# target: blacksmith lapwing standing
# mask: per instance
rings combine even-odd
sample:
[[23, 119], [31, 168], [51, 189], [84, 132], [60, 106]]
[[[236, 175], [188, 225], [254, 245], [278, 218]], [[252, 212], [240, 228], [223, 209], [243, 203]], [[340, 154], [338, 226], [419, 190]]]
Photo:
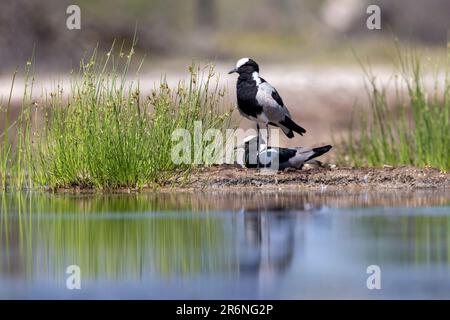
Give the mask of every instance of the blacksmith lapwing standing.
[[259, 76], [259, 66], [255, 61], [249, 58], [242, 58], [236, 63], [236, 68], [230, 71], [229, 74], [236, 72], [239, 74], [237, 82], [237, 104], [241, 115], [257, 123], [258, 145], [257, 149], [259, 150], [259, 123], [265, 124], [268, 135], [268, 125], [280, 127], [287, 137], [293, 138], [295, 132], [301, 135], [307, 131], [298, 125], [292, 120], [289, 112], [275, 88]]
[[[262, 143], [259, 150], [255, 145], [259, 139], [255, 136], [249, 136], [245, 138], [243, 145], [236, 147], [236, 149], [244, 149], [244, 156], [243, 163], [246, 168], [269, 167], [273, 169], [282, 170], [289, 168], [294, 168], [298, 169], [302, 168], [305, 163], [307, 163], [313, 159], [326, 153], [333, 147], [330, 145], [314, 148], [297, 147], [289, 148], [283, 148], [267, 146], [261, 137]], [[256, 150], [260, 151], [256, 154], [259, 156], [255, 156]]]

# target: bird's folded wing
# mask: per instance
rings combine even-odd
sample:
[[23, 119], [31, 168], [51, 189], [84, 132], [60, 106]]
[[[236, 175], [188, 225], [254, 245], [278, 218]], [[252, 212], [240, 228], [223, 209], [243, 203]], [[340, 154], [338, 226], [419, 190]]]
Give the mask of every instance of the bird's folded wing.
[[262, 106], [263, 110], [270, 122], [278, 122], [282, 120], [287, 116], [289, 116], [289, 112], [285, 107], [281, 98], [276, 91], [271, 85], [266, 82], [262, 82], [258, 87], [256, 98], [257, 102]]

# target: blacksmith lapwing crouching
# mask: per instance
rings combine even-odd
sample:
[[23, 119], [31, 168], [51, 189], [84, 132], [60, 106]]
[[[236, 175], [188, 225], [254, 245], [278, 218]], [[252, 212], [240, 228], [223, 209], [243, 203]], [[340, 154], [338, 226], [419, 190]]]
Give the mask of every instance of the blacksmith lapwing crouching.
[[235, 149], [244, 149], [243, 157], [244, 155], [243, 163], [245, 167], [250, 168], [264, 167], [279, 170], [283, 170], [289, 168], [301, 169], [305, 163], [307, 163], [320, 156], [328, 152], [333, 147], [330, 145], [314, 148], [297, 147], [293, 148], [284, 148], [267, 146], [263, 139], [260, 145], [260, 149], [257, 149], [257, 142], [258, 138], [255, 136], [249, 136], [244, 140], [244, 144]]

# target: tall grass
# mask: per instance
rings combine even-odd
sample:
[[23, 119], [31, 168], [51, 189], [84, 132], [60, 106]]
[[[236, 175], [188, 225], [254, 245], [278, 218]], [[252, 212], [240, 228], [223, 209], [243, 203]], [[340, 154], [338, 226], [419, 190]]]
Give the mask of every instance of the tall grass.
[[[367, 88], [370, 104], [369, 112], [362, 110], [352, 122], [350, 133], [343, 143], [340, 154], [340, 162], [346, 162], [350, 161], [352, 165], [360, 166], [365, 165], [376, 166], [385, 165], [412, 165], [421, 167], [430, 166], [446, 170], [450, 169], [450, 87], [448, 74], [449, 68], [450, 55], [448, 56], [443, 79], [439, 79], [440, 69], [435, 75], [433, 88], [428, 88], [423, 78], [426, 73], [419, 55], [414, 51], [402, 52], [397, 45], [397, 52], [399, 72], [388, 84], [381, 84], [370, 69], [361, 64], [367, 79]], [[388, 92], [395, 92], [395, 103], [388, 103]], [[355, 126], [355, 120], [359, 125]]]
[[[8, 137], [9, 119], [9, 114], [11, 105], [12, 93], [16, 76], [17, 74], [17, 69], [13, 75], [11, 88], [7, 104], [5, 110], [2, 108], [0, 108], [0, 114], [4, 112], [4, 126], [5, 130], [2, 135], [3, 135], [3, 141], [0, 141], [0, 186], [2, 189], [6, 187], [7, 181], [7, 168], [8, 160], [10, 152], [10, 146]], [[0, 107], [2, 106], [0, 103]]]
[[[220, 88], [212, 67], [189, 67], [189, 80], [179, 82], [175, 88], [170, 88], [165, 78], [144, 97], [141, 92], [141, 82], [130, 80], [129, 73], [132, 68], [133, 46], [126, 54], [121, 47], [119, 53], [113, 46], [107, 54], [102, 56], [96, 50], [88, 60], [81, 62], [78, 72], [73, 72], [70, 77], [70, 89], [67, 93], [61, 84], [56, 84], [50, 93], [43, 96], [39, 104], [32, 102], [32, 90], [34, 78], [26, 77], [26, 90], [19, 119], [11, 130], [17, 132], [17, 144], [12, 149], [6, 131], [3, 145], [1, 165], [2, 186], [5, 187], [7, 174], [10, 186], [21, 187], [43, 187], [47, 188], [72, 187], [105, 189], [145, 187], [166, 178], [177, 170], [190, 171], [192, 164], [174, 164], [171, 158], [172, 132], [178, 128], [185, 128], [193, 136], [195, 121], [202, 121], [203, 131], [212, 128], [221, 130], [230, 126], [231, 112], [225, 111], [224, 89]], [[140, 64], [135, 73], [139, 77]]]

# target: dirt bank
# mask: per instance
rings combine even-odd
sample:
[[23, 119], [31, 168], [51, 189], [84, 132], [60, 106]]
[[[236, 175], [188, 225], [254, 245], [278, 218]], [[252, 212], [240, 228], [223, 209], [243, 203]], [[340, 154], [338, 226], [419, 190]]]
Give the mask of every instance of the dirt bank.
[[236, 166], [222, 166], [196, 169], [188, 178], [181, 174], [163, 183], [163, 188], [200, 189], [206, 190], [215, 189], [254, 188], [262, 189], [267, 188], [271, 189], [275, 188], [318, 189], [325, 189], [362, 188], [382, 190], [387, 189], [410, 189], [433, 188], [450, 188], [450, 174], [436, 169], [430, 168], [399, 167], [395, 168], [390, 167], [378, 168], [317, 168], [279, 172], [270, 172], [253, 169], [246, 169]]

